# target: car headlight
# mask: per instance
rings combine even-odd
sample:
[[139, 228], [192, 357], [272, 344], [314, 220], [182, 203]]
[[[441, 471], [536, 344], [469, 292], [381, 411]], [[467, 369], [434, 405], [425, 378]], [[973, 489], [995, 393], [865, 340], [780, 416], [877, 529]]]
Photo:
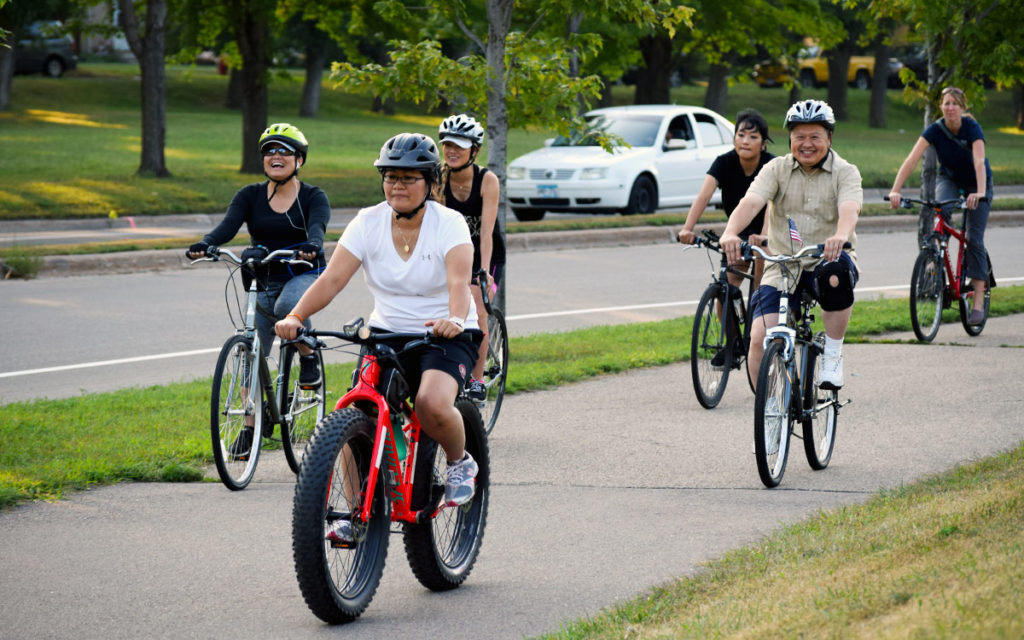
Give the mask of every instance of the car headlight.
[[526, 175], [526, 168], [521, 166], [509, 166], [507, 173], [507, 179], [514, 180], [521, 180], [525, 179]]
[[608, 171], [607, 167], [598, 167], [596, 168], [583, 168], [580, 174], [580, 179], [585, 180], [591, 180], [606, 179]]

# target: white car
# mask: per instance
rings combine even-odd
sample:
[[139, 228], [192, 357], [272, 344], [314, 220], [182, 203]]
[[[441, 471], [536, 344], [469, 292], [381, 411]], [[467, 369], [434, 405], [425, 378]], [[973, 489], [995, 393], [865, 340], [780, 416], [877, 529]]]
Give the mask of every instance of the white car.
[[[584, 116], [590, 125], [621, 137], [629, 146], [619, 146], [609, 154], [589, 137], [570, 139], [561, 136], [548, 142], [545, 147], [516, 158], [508, 166], [506, 187], [508, 202], [516, 219], [525, 221], [542, 219], [546, 211], [599, 213], [620, 212], [624, 214], [651, 213], [660, 208], [684, 206], [693, 203], [714, 158], [733, 149], [734, 124], [713, 111], [695, 106], [661, 105], [639, 105], [592, 110]], [[720, 202], [720, 193], [716, 190], [712, 203]]]

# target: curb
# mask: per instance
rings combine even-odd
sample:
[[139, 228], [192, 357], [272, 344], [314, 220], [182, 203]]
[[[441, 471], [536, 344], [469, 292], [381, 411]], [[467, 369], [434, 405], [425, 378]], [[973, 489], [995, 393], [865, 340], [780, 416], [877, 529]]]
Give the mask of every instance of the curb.
[[[674, 243], [679, 226], [659, 227], [645, 226], [571, 231], [527, 232], [508, 235], [506, 242], [508, 251], [521, 252]], [[85, 275], [118, 274], [186, 268], [190, 266], [181, 249], [164, 250], [144, 250], [114, 253], [44, 257], [37, 277], [69, 277]], [[857, 223], [858, 233], [886, 233], [907, 231], [916, 229], [916, 216], [908, 215], [862, 217]], [[993, 211], [988, 221], [990, 226], [1024, 226], [1024, 211]], [[722, 233], [726, 223], [720, 222], [699, 226]]]

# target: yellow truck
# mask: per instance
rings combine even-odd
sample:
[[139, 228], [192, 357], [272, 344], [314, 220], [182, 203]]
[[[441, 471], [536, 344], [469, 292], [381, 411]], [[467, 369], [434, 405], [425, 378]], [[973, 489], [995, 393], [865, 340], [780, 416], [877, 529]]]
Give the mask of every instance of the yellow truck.
[[[821, 87], [828, 83], [828, 62], [817, 45], [800, 50], [797, 60], [797, 78], [803, 87]], [[788, 64], [768, 62], [755, 65], [753, 76], [756, 82], [762, 87], [779, 86], [793, 78]], [[847, 79], [850, 85], [862, 90], [870, 89], [874, 68], [874, 56], [851, 56]], [[901, 63], [892, 57], [889, 62], [890, 81], [897, 79]]]

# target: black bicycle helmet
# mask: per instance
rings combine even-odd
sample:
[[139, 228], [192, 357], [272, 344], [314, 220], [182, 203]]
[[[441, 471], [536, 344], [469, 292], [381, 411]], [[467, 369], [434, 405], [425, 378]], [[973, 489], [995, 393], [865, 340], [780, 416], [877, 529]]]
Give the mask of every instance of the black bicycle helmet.
[[784, 124], [788, 131], [800, 124], [821, 124], [830, 132], [834, 131], [835, 119], [833, 111], [826, 102], [818, 100], [802, 100], [792, 105], [786, 114]]
[[436, 144], [429, 136], [415, 133], [401, 133], [388, 140], [381, 148], [378, 159], [373, 164], [382, 175], [386, 169], [409, 169], [420, 170], [432, 185], [439, 180], [440, 164], [440, 158]]
[[267, 127], [259, 139], [259, 146], [261, 153], [267, 145], [273, 142], [279, 143], [297, 153], [302, 159], [305, 164], [308, 152], [308, 143], [305, 137], [300, 130], [296, 127], [287, 123], [276, 123]]
[[481, 146], [484, 139], [484, 129], [474, 118], [466, 114], [457, 114], [444, 119], [439, 127], [439, 141], [443, 143], [446, 139], [450, 139], [460, 146], [467, 147], [461, 143], [466, 140], [473, 146]]

